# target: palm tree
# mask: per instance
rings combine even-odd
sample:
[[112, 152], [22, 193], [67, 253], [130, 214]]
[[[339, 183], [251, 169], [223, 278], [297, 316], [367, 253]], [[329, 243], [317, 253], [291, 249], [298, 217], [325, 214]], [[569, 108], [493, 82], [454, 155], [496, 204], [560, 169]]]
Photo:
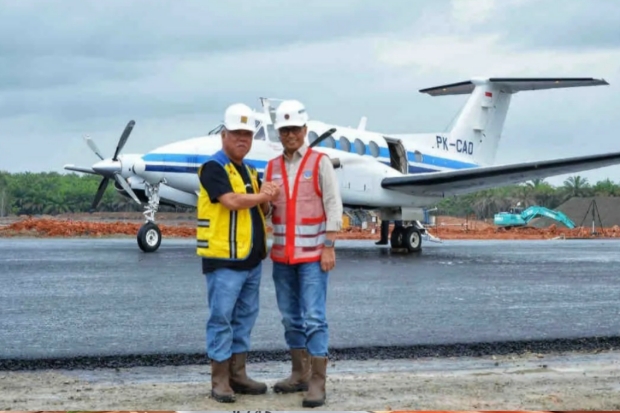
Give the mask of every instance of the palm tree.
[[574, 175], [576, 176], [571, 176], [564, 181], [563, 190], [565, 199], [572, 197], [580, 197], [589, 196], [591, 187], [588, 182], [587, 178], [582, 177], [579, 175]]
[[549, 208], [553, 208], [558, 205], [556, 205], [556, 189], [550, 184], [543, 179], [538, 178], [525, 183], [528, 187], [532, 188], [534, 201], [537, 205]]
[[597, 182], [592, 189], [593, 189], [595, 195], [600, 196], [615, 196], [620, 195], [620, 192], [618, 186], [608, 178], [604, 180]]

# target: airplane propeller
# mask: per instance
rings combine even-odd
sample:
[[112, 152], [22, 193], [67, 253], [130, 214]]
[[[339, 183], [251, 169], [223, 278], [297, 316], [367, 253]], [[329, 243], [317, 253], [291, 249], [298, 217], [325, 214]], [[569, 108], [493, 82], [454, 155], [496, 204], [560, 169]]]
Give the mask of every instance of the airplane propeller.
[[[322, 134], [315, 140], [309, 145], [309, 147], [313, 147], [317, 145], [324, 140], [335, 133], [336, 129], [337, 128], [331, 128]], [[330, 158], [331, 161], [334, 168], [338, 168], [342, 165], [341, 164], [339, 159]]]
[[317, 145], [330, 136], [336, 131], [336, 128], [332, 128], [320, 135], [317, 139], [312, 142], [309, 146], [311, 148]]
[[96, 173], [103, 176], [96, 193], [91, 207], [91, 211], [95, 210], [102, 198], [112, 177], [139, 205], [141, 203], [138, 197], [120, 174], [121, 170], [121, 165], [118, 156], [125, 145], [132, 130], [135, 124], [134, 120], [129, 121], [120, 138], [113, 156], [111, 159], [105, 159], [101, 154], [101, 152], [94, 141], [88, 135], [84, 139], [93, 152], [102, 160], [93, 166], [92, 170]]
[[97, 146], [93, 140], [87, 135], [84, 138], [86, 142], [93, 152], [102, 160], [104, 160], [104, 159], [99, 150]]

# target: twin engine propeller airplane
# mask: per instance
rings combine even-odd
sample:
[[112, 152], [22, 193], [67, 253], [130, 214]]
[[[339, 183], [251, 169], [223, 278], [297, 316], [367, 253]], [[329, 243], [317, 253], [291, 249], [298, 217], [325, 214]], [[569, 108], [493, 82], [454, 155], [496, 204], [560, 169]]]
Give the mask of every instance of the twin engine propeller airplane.
[[[405, 248], [411, 252], [421, 251], [423, 237], [434, 239], [421, 223], [424, 219], [424, 209], [448, 197], [535, 179], [583, 171], [620, 164], [620, 152], [495, 166], [494, 161], [512, 95], [521, 91], [603, 85], [608, 85], [607, 81], [591, 78], [475, 78], [468, 81], [423, 89], [419, 92], [435, 96], [470, 94], [449, 133], [393, 134], [367, 131], [365, 116], [357, 128], [343, 127], [312, 120], [308, 122], [307, 144], [330, 156], [339, 181], [344, 207], [377, 211], [382, 219], [409, 221], [411, 225], [394, 230], [390, 239], [392, 248]], [[221, 148], [222, 123], [206, 135], [168, 144], [145, 154], [120, 154], [135, 123], [132, 119], [128, 124], [120, 139], [113, 157], [105, 159], [93, 141], [87, 137], [87, 143], [101, 160], [90, 168], [65, 165], [66, 170], [102, 175], [102, 180], [92, 205], [95, 210], [111, 178], [119, 192], [141, 204], [146, 203], [144, 214], [146, 221], [137, 234], [138, 246], [146, 253], [159, 249], [162, 237], [154, 218], [159, 205], [196, 207], [200, 187], [196, 169]], [[256, 167], [261, 177], [267, 162], [281, 153], [282, 149], [277, 132], [273, 126], [273, 110], [269, 99], [261, 98], [263, 110], [256, 113], [258, 129], [246, 161]]]

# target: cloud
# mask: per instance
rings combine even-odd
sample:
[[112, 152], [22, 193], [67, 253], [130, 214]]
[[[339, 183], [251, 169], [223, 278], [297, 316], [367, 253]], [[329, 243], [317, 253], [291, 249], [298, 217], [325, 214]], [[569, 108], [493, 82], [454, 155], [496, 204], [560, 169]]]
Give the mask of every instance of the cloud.
[[492, 14], [496, 5], [495, 0], [461, 0], [459, 1], [452, 1], [451, 5], [452, 10], [451, 11], [452, 19], [461, 27], [465, 27], [482, 23], [488, 20]]
[[[107, 0], [103, 2], [91, 0], [72, 2], [57, 0], [36, 1], [25, 0], [3, 6], [0, 28], [0, 55], [10, 60], [3, 70], [14, 69], [13, 74], [21, 85], [26, 81], [40, 80], [37, 86], [41, 87], [43, 82], [57, 77], [82, 79], [94, 69], [113, 74], [138, 72], [145, 73], [157, 61], [172, 59], [177, 60], [199, 56], [219, 56], [230, 52], [263, 50], [294, 44], [330, 41], [351, 36], [361, 36], [404, 27], [411, 23], [413, 15], [397, 13], [410, 2], [403, 0], [393, 0], [387, 3], [361, 2], [353, 0], [328, 1], [282, 0], [228, 0], [224, 2], [208, 2], [200, 0], [187, 0], [181, 3], [173, 0], [162, 0], [155, 3], [145, 0]], [[6, 82], [4, 86], [11, 86], [15, 82]], [[51, 67], [52, 73], [46, 71]]]
[[550, 50], [604, 50], [620, 48], [620, 26], [617, 19], [620, 14], [620, 3], [614, 0], [600, 0], [584, 3], [560, 0], [524, 0], [505, 4], [501, 3], [503, 7], [498, 7], [492, 18], [480, 27], [480, 31], [504, 33], [504, 41], [523, 50], [531, 49]]
[[[485, 76], [527, 75], [542, 76], [548, 72], [551, 76], [572, 76], [581, 72], [591, 72], [594, 68], [604, 68], [600, 74], [614, 75], [620, 67], [620, 26], [614, 23], [614, 16], [620, 15], [620, 3], [602, 0], [599, 8], [578, 6], [575, 2], [548, 0], [541, 1], [525, 0], [452, 0], [449, 18], [436, 17], [423, 26], [391, 33], [374, 43], [380, 61], [391, 66], [403, 68], [418, 74], [436, 74], [475, 73]], [[554, 48], [556, 38], [571, 39], [569, 38], [590, 39], [579, 44], [591, 47], [570, 47]], [[579, 16], [581, 25], [573, 24]], [[428, 29], [435, 24], [439, 27], [434, 30]], [[599, 24], [582, 24], [595, 21]]]
[[386, 39], [378, 41], [376, 45], [378, 57], [384, 64], [408, 69], [420, 74], [434, 73], [440, 76], [461, 73], [475, 73], [492, 76], [516, 75], [521, 76], [544, 76], [545, 74], [555, 76], [570, 76], [580, 73], [591, 72], [597, 68], [605, 68], [600, 71], [612, 74], [620, 67], [620, 49], [596, 50], [537, 50], [519, 51], [503, 42], [503, 36], [497, 33], [467, 36], [431, 36], [409, 40], [396, 40]]
[[[478, 76], [591, 76], [607, 78], [610, 88], [520, 93], [512, 103], [497, 161], [508, 162], [530, 159], [533, 146], [539, 159], [619, 149], [607, 131], [620, 128], [616, 115], [620, 105], [615, 88], [620, 82], [617, 24], [612, 20], [620, 2], [599, 0], [596, 7], [577, 2], [518, 0], [435, 1], [424, 4], [401, 1], [255, 0], [160, 2], [114, 0], [73, 2], [23, 0], [5, 5], [0, 20], [0, 80], [0, 170], [61, 170], [63, 163], [96, 160], [81, 139], [81, 134], [90, 133], [104, 152], [111, 152], [129, 118], [138, 121], [124, 152], [143, 152], [163, 144], [208, 132], [220, 119], [225, 106], [238, 100], [256, 106], [260, 96], [304, 100], [312, 117], [343, 125], [357, 125], [361, 116], [368, 116], [368, 128], [391, 133], [443, 131], [467, 97], [432, 98], [418, 93], [419, 89]], [[45, 160], [33, 160], [39, 154], [45, 154]]]

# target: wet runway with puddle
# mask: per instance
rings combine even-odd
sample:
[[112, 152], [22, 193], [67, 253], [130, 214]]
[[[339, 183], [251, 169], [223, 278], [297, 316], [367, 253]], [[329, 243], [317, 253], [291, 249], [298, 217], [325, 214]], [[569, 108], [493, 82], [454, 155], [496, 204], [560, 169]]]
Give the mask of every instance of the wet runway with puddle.
[[[532, 241], [447, 241], [442, 244], [427, 244], [420, 255], [396, 254], [367, 241], [339, 241], [336, 268], [331, 274], [328, 297], [328, 319], [330, 330], [330, 344], [333, 349], [411, 346], [467, 345], [497, 342], [620, 336], [620, 240]], [[205, 352], [206, 286], [192, 240], [165, 239], [158, 253], [144, 254], [139, 250], [134, 239], [0, 239], [0, 362], [17, 359], [149, 355], [193, 355]], [[253, 350], [285, 350], [285, 344], [271, 276], [271, 261], [266, 259], [263, 266], [260, 314], [252, 336]]]

